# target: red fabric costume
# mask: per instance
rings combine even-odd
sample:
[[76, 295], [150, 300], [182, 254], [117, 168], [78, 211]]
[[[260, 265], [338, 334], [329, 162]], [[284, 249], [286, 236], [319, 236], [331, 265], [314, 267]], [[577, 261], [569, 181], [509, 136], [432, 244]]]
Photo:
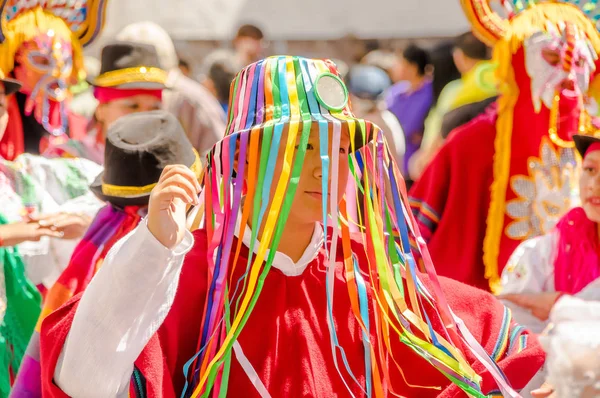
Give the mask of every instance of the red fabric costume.
[[[325, 276], [324, 253], [322, 249], [301, 276], [287, 277], [275, 268], [270, 271], [257, 304], [238, 340], [247, 357], [271, 395], [275, 397], [308, 397], [349, 396], [334, 366], [326, 321]], [[145, 379], [146, 396], [167, 398], [180, 396], [184, 385], [183, 366], [195, 353], [206, 292], [207, 270], [202, 265], [211, 254], [207, 252], [206, 232], [197, 229], [194, 233], [195, 245], [185, 258], [177, 295], [168, 316], [156, 335], [152, 337], [135, 364]], [[515, 389], [523, 388], [544, 362], [544, 355], [536, 339], [510, 320], [510, 313], [489, 294], [443, 278], [442, 287], [451, 307], [465, 322], [475, 337], [499, 364]], [[464, 396], [461, 390], [405, 345], [395, 340], [395, 355], [404, 375], [400, 375], [393, 363], [380, 364], [389, 368], [393, 392], [410, 397], [447, 397]], [[79, 302], [77, 296], [43, 321], [41, 336], [41, 359], [44, 397], [66, 397], [53, 382], [55, 367]], [[360, 336], [361, 330], [351, 311], [340, 254], [337, 263], [334, 316], [341, 345], [345, 351], [352, 370], [360, 381], [364, 383], [364, 351]], [[231, 367], [229, 396], [259, 396], [235, 358]], [[496, 388], [495, 383], [474, 358], [467, 356], [468, 360], [483, 377], [482, 390], [491, 394]], [[241, 255], [233, 281], [243, 274], [248, 250]], [[364, 249], [359, 241], [353, 240], [353, 253], [363, 253]], [[364, 396], [362, 389], [351, 383], [355, 396]], [[422, 386], [439, 387], [436, 389], [411, 388], [407, 384]], [[365, 263], [366, 257], [358, 258], [359, 265]], [[436, 330], [440, 323], [436, 318], [433, 323]], [[132, 383], [131, 396], [136, 396]], [[393, 396], [388, 389], [385, 396]]]

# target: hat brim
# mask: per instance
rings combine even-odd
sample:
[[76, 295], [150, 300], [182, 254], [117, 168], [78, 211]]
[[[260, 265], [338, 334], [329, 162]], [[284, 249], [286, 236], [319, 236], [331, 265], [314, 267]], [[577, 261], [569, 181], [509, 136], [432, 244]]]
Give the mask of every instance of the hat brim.
[[139, 196], [131, 197], [120, 197], [108, 195], [104, 195], [102, 188], [102, 181], [104, 173], [103, 172], [98, 175], [94, 181], [90, 186], [90, 190], [102, 201], [107, 202], [120, 207], [131, 206], [148, 206], [150, 193]]
[[[364, 119], [362, 119], [350, 116], [344, 116], [343, 120], [331, 117], [327, 119], [323, 118], [322, 120], [325, 121], [330, 132], [334, 124], [339, 121], [341, 123], [342, 131], [349, 131], [351, 122], [355, 126], [354, 139], [354, 148], [356, 152], [373, 140], [373, 138], [377, 136], [377, 132], [381, 130], [376, 124]], [[262, 131], [268, 126], [275, 129], [279, 126], [283, 126], [284, 129], [288, 129], [290, 124], [289, 120], [277, 119], [279, 120], [272, 121], [254, 126], [251, 127], [252, 130], [257, 129]], [[311, 120], [311, 128], [319, 128], [320, 122], [313, 117]], [[224, 139], [225, 139], [230, 135], [239, 134], [246, 130], [241, 130], [228, 133]], [[300, 122], [298, 134], [302, 133], [302, 122]], [[362, 130], [364, 126], [365, 131]]]
[[112, 86], [101, 85], [95, 84], [95, 79], [94, 81], [86, 80], [91, 85], [97, 87], [105, 87], [118, 89], [129, 90], [137, 89], [158, 90], [162, 90], [167, 88], [165, 84], [156, 82], [132, 82], [124, 84]]
[[19, 91], [22, 86], [22, 84], [18, 81], [14, 79], [6, 78], [2, 79], [0, 79], [4, 85], [5, 89], [5, 95], [9, 95]]
[[574, 135], [573, 138], [576, 147], [581, 156], [583, 157], [587, 151], [590, 145], [594, 143], [600, 143], [600, 137], [596, 137], [587, 135]]

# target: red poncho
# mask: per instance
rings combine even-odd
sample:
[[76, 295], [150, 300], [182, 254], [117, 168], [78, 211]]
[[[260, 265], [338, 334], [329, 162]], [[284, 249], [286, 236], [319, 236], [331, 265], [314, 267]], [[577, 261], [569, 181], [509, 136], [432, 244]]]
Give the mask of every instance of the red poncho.
[[[238, 340], [246, 356], [270, 394], [275, 397], [310, 397], [349, 396], [334, 365], [327, 322], [327, 304], [325, 292], [325, 254], [322, 250], [299, 277], [289, 277], [274, 268], [269, 273], [255, 308]], [[184, 386], [183, 364], [195, 355], [207, 286], [207, 268], [202, 266], [208, 255], [205, 231], [194, 232], [195, 246], [186, 256], [175, 301], [164, 323], [147, 345], [135, 364], [143, 376], [147, 397], [175, 398], [180, 395]], [[453, 310], [463, 319], [474, 335], [497, 361], [515, 389], [523, 388], [544, 362], [544, 355], [536, 339], [511, 321], [509, 312], [492, 295], [447, 279], [441, 279], [442, 287]], [[408, 347], [395, 340], [394, 355], [402, 368], [403, 376], [392, 363], [379, 365], [389, 367], [394, 392], [408, 397], [451, 397], [464, 395], [456, 386]], [[55, 367], [79, 302], [79, 295], [45, 319], [42, 326], [41, 353], [43, 392], [45, 397], [66, 397], [53, 382]], [[344, 349], [351, 368], [358, 380], [364, 383], [364, 353], [360, 328], [351, 310], [342, 264], [339, 260], [335, 281], [334, 317], [340, 344]], [[231, 365], [228, 396], [237, 397], [259, 396], [238, 361], [234, 358]], [[483, 377], [482, 391], [489, 393], [496, 389], [495, 383], [480, 364], [473, 366]], [[247, 252], [240, 256], [233, 280], [245, 271]], [[355, 397], [364, 395], [360, 388], [350, 381]], [[353, 241], [354, 253], [361, 253], [360, 241]], [[430, 389], [408, 387], [407, 382], [413, 385], [435, 387]], [[474, 357], [467, 356], [469, 363], [475, 363]], [[132, 382], [131, 396], [137, 395]], [[350, 380], [342, 365], [342, 374]], [[359, 265], [367, 259], [358, 257]], [[436, 329], [440, 326], [434, 319], [433, 324]]]

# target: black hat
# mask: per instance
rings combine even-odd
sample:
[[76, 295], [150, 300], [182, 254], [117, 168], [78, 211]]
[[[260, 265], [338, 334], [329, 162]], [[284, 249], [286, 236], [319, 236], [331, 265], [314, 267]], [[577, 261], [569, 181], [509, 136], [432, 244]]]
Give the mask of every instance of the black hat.
[[138, 206], [147, 205], [151, 191], [158, 181], [163, 170], [167, 165], [180, 164], [188, 166], [199, 176], [201, 169], [201, 165], [199, 157], [189, 141], [181, 125], [174, 115], [162, 110], [147, 112], [140, 112], [121, 117], [109, 129], [107, 134], [105, 152], [105, 169], [96, 179], [90, 187], [96, 196], [102, 200], [121, 207], [133, 205]]
[[598, 133], [593, 135], [574, 135], [573, 138], [576, 148], [583, 158], [590, 145], [594, 143], [600, 143], [600, 136]]
[[22, 84], [18, 81], [14, 79], [8, 78], [6, 78], [4, 74], [0, 69], [0, 80], [4, 85], [5, 91], [5, 95], [9, 95], [14, 93], [16, 92], [21, 88]]
[[165, 88], [165, 84], [168, 73], [161, 69], [157, 52], [154, 46], [145, 44], [121, 41], [112, 43], [108, 44], [102, 49], [100, 74], [90, 83], [95, 86], [102, 87], [110, 87], [124, 89], [160, 89]]

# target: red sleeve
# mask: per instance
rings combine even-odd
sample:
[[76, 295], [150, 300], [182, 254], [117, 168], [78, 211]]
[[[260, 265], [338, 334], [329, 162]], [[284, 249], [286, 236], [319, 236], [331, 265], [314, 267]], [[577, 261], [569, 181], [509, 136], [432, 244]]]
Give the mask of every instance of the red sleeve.
[[54, 374], [57, 362], [71, 327], [81, 296], [81, 294], [75, 296], [64, 305], [46, 317], [42, 323], [40, 335], [40, 356], [42, 392], [42, 396], [47, 397], [54, 397], [69, 398], [64, 392], [54, 384]]
[[[509, 310], [491, 294], [446, 278], [440, 278], [442, 288], [451, 308], [464, 322], [474, 336], [497, 363], [507, 378], [511, 386], [518, 391], [524, 388], [543, 365], [545, 356], [537, 337], [513, 321]], [[472, 357], [467, 356], [474, 370], [482, 376], [482, 391], [486, 394], [494, 396], [502, 396], [496, 383], [491, 376], [479, 362]], [[465, 394], [455, 385], [449, 385], [439, 397], [442, 398], [461, 397]]]
[[451, 149], [447, 143], [439, 151], [425, 170], [422, 176], [413, 185], [409, 193], [409, 201], [411, 208], [424, 239], [428, 241], [434, 233], [439, 222], [445, 206], [451, 178]]

